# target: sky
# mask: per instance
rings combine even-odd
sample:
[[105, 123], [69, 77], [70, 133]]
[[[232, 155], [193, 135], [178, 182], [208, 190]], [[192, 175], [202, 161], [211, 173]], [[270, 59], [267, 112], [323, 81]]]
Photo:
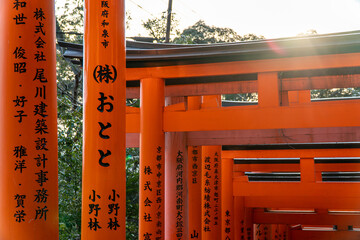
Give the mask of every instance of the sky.
[[[194, 24], [199, 20], [204, 20], [207, 25], [221, 27], [228, 27], [233, 29], [240, 35], [251, 33], [258, 35], [262, 35], [269, 38], [291, 37], [312, 29], [316, 30], [319, 34], [357, 30], [360, 30], [360, 0], [173, 0], [173, 12], [179, 21], [179, 29], [182, 30]], [[168, 7], [168, 0], [125, 0], [126, 11], [128, 11], [132, 19], [130, 22], [130, 29], [126, 31], [126, 37], [142, 35], [143, 37], [148, 35], [142, 26], [143, 22], [150, 18], [160, 17], [162, 12], [166, 11]], [[60, 5], [63, 0], [56, 0]]]
[[[228, 27], [233, 28], [238, 34], [243, 35], [248, 33], [252, 33], [265, 36], [267, 38], [274, 38], [295, 36], [308, 30], [313, 29], [320, 33], [325, 33], [360, 30], [360, 0], [173, 0], [173, 10], [180, 21], [180, 30], [190, 26], [202, 18], [209, 26]], [[162, 12], [167, 10], [168, 4], [168, 0], [126, 0], [126, 9], [130, 14], [133, 19], [130, 23], [131, 29], [127, 32], [127, 36], [131, 35], [135, 36], [139, 33], [144, 33], [141, 29], [141, 23], [149, 18], [158, 17]]]

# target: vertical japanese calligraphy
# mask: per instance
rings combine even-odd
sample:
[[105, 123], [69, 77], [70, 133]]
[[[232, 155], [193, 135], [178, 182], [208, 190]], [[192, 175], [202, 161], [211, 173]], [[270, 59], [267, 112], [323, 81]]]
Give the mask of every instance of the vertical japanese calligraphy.
[[234, 197], [234, 209], [233, 213], [234, 217], [234, 235], [235, 239], [244, 240], [252, 240], [253, 238], [253, 232], [252, 213], [252, 209], [245, 208], [245, 202], [244, 197]]
[[206, 239], [219, 239], [221, 235], [221, 226], [220, 222], [221, 218], [221, 203], [219, 194], [220, 192], [220, 172], [221, 146], [202, 146], [202, 160], [203, 164], [202, 175], [202, 192], [203, 190], [202, 205], [203, 209], [202, 216], [202, 236]]
[[248, 208], [244, 208], [244, 197], [242, 200], [241, 210], [244, 221], [246, 232], [246, 239], [248, 240], [252, 240], [253, 238], [254, 229], [254, 225], [252, 221], [252, 209]]
[[219, 222], [221, 213], [220, 212], [220, 190], [221, 186], [220, 185], [221, 183], [220, 178], [221, 174], [220, 169], [221, 163], [221, 156], [220, 158], [221, 152], [221, 147], [218, 152], [217, 150], [214, 154], [214, 184], [213, 182], [214, 190], [214, 226], [218, 226], [215, 228], [219, 229], [220, 224]]
[[177, 182], [176, 189], [176, 212], [177, 210], [176, 219], [176, 236], [178, 240], [183, 239], [184, 227], [184, 201], [185, 203], [184, 196], [184, 159], [183, 152], [179, 151], [178, 151], [176, 159], [177, 168], [176, 166], [176, 184]]
[[106, 48], [109, 46], [110, 42], [109, 29], [111, 28], [109, 19], [112, 14], [115, 14], [111, 12], [112, 8], [111, 10], [109, 3], [110, 2], [112, 1], [100, 0], [102, 1], [99, 1], [101, 5], [101, 14], [100, 12], [101, 20], [100, 27], [102, 31], [101, 32], [101, 42], [100, 42], [103, 47]]
[[86, 0], [85, 5], [86, 10], [85, 21], [85, 35], [84, 40], [85, 44], [84, 97], [84, 130], [83, 177], [82, 228], [82, 239], [96, 239], [100, 237], [106, 239], [125, 239], [125, 160], [125, 55], [124, 18], [124, 1], [106, 0]]
[[164, 89], [164, 79], [141, 79], [140, 127], [141, 131], [140, 138], [140, 159], [139, 200], [139, 240], [164, 240], [164, 148], [165, 142], [163, 128]]
[[289, 226], [287, 225], [281, 225], [283, 224], [279, 225], [279, 240], [287, 240], [288, 238], [289, 231], [287, 230], [289, 230]]
[[270, 225], [266, 224], [256, 224], [255, 227], [255, 235], [254, 239], [257, 240], [270, 240], [271, 236], [270, 231]]
[[203, 151], [203, 157], [204, 161], [203, 166], [203, 197], [202, 196], [203, 204], [203, 214], [202, 212], [203, 220], [203, 229], [204, 236], [209, 235], [208, 232], [211, 232], [211, 227], [210, 223], [212, 222], [211, 216], [211, 212], [212, 206], [211, 207], [212, 199], [212, 189], [213, 191], [211, 184], [213, 176], [211, 174], [211, 164], [213, 159], [211, 159], [210, 155], [206, 154]]
[[201, 206], [201, 183], [202, 167], [201, 160], [202, 162], [201, 153], [201, 147], [195, 146], [188, 146], [188, 155], [190, 171], [188, 173], [189, 210], [189, 239], [201, 239], [201, 208], [198, 207]]
[[157, 150], [156, 161], [156, 174], [157, 178], [156, 185], [156, 204], [158, 207], [156, 214], [156, 227], [157, 229], [156, 234], [156, 238], [154, 239], [163, 239], [163, 238], [164, 221], [163, 223], [164, 218], [163, 214], [164, 202], [164, 159], [163, 161], [164, 155], [163, 150], [161, 146], [158, 146]]
[[[165, 239], [172, 239], [181, 240], [188, 239], [188, 210], [188, 158], [186, 142], [186, 133], [180, 132], [165, 132], [165, 143], [166, 147], [165, 156], [166, 160], [165, 171], [166, 186], [165, 193], [165, 220]], [[168, 107], [172, 105], [185, 104], [185, 100], [184, 97], [165, 97], [165, 105]]]
[[7, 239], [22, 239], [35, 234], [38, 239], [56, 239], [58, 235], [58, 210], [57, 171], [57, 127], [55, 37], [54, 1], [26, 0], [10, 0], [5, 2], [1, 9], [3, 36], [0, 44], [2, 73], [1, 88], [1, 121], [2, 125], [0, 170], [1, 182], [9, 185], [0, 188], [0, 195], [8, 198], [0, 200], [0, 237]]
[[[232, 194], [227, 194], [233, 191], [233, 158], [223, 158], [221, 161], [221, 207], [222, 211], [221, 220], [221, 240], [234, 240], [234, 203]], [[242, 238], [243, 237], [244, 229], [243, 222], [240, 228]]]
[[[268, 236], [267, 239], [282, 240], [286, 240], [287, 232], [287, 226], [282, 224], [270, 224], [272, 225], [268, 225], [271, 231], [271, 236]], [[264, 234], [265, 236], [265, 233]]]

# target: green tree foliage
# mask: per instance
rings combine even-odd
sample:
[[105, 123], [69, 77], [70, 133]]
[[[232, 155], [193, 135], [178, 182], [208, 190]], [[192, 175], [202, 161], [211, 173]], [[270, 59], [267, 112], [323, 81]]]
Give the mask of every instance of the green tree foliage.
[[58, 104], [58, 110], [59, 114], [58, 123], [58, 141], [59, 149], [58, 153], [59, 175], [59, 218], [60, 240], [73, 240], [80, 239], [81, 215], [81, 194], [82, 158], [81, 154], [82, 150], [82, 110], [81, 105], [74, 110], [72, 108], [73, 104], [72, 100], [59, 95]]
[[[76, 240], [80, 239], [81, 223], [81, 188], [82, 166], [82, 85], [82, 72], [80, 67], [65, 59], [62, 54], [62, 50], [59, 46], [57, 49], [57, 66], [58, 122], [58, 155], [59, 198], [59, 238], [62, 240]], [[82, 9], [82, 0], [72, 1], [66, 0], [63, 6], [60, 6], [57, 0], [57, 9], [56, 34], [57, 40], [78, 43], [82, 43], [82, 22], [83, 18]]]
[[[166, 33], [167, 17], [167, 13], [165, 12], [164, 11], [160, 17], [156, 17], [149, 19], [145, 22], [142, 23], [143, 27], [147, 30], [150, 35], [150, 36], [154, 38], [156, 42], [163, 42], [165, 41]], [[176, 18], [175, 14], [172, 14], [171, 24], [170, 31], [172, 36], [179, 34], [179, 30], [177, 29], [179, 21]]]
[[311, 98], [314, 99], [333, 98], [337, 98], [342, 97], [340, 98], [351, 97], [359, 97], [360, 95], [360, 88], [335, 88], [331, 89], [324, 89], [312, 90], [311, 93]]
[[[224, 28], [213, 26], [208, 26], [205, 22], [201, 20], [197, 22], [193, 25], [185, 29], [181, 33], [177, 29], [178, 23], [173, 17], [171, 28], [172, 26], [171, 32], [175, 33], [175, 38], [173, 38], [172, 43], [181, 44], [201, 44], [224, 43], [239, 42], [244, 41], [259, 40], [264, 39], [264, 36], [258, 36], [254, 34], [248, 34], [241, 36], [235, 32], [232, 28]], [[153, 38], [156, 39], [156, 42], [163, 42], [165, 38], [166, 32], [166, 13], [164, 12], [160, 18], [154, 18], [150, 19], [143, 24], [144, 27]], [[257, 93], [247, 93], [245, 94], [230, 94], [222, 96], [223, 100], [240, 101], [257, 101]]]
[[61, 1], [57, 0], [55, 2], [56, 6], [57, 20], [57, 40], [64, 41], [76, 43], [82, 43], [83, 40], [84, 14], [83, 8], [84, 4], [83, 0], [65, 0]]
[[297, 34], [297, 36], [304, 36], [317, 35], [318, 34], [316, 30], [314, 29], [310, 29], [306, 31], [307, 32]]
[[126, 169], [126, 226], [126, 238], [129, 240], [133, 240], [138, 238], [138, 219], [139, 197], [139, 148], [127, 148]]
[[[62, 50], [59, 46], [57, 49], [57, 66], [58, 122], [58, 160], [59, 168], [58, 172], [59, 180], [59, 238], [62, 240], [76, 240], [80, 239], [81, 223], [81, 188], [82, 166], [82, 74], [82, 68], [65, 59], [62, 55]], [[82, 43], [82, 5], [82, 1], [70, 1], [75, 5], [74, 9], [68, 0], [63, 6], [58, 6], [57, 13], [62, 12], [57, 17], [56, 25], [57, 41], [65, 41], [77, 43]]]
[[244, 93], [240, 94], [228, 94], [222, 95], [222, 100], [226, 100], [240, 102], [257, 102], [258, 100], [258, 94], [256, 93]]
[[183, 44], [202, 44], [221, 43], [225, 43], [245, 41], [254, 40], [264, 39], [264, 36], [257, 36], [253, 34], [249, 34], [242, 36], [236, 33], [237, 32], [230, 28], [224, 28], [213, 26], [207, 25], [204, 21], [200, 20], [193, 25], [187, 28], [173, 40], [174, 43]]

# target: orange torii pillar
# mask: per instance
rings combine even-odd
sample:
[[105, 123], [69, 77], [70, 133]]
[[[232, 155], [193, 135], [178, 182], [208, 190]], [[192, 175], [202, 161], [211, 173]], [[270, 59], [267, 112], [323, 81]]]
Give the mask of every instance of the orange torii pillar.
[[126, 152], [125, 143], [125, 49], [124, 20], [124, 1], [111, 0], [107, 1], [85, 0], [85, 32], [84, 41], [85, 45], [84, 96], [84, 131], [83, 164], [82, 207], [82, 240], [101, 239], [125, 239], [125, 228], [126, 182], [125, 159]]
[[221, 239], [221, 200], [220, 196], [221, 186], [221, 163], [221, 146], [202, 146], [202, 202], [201, 206], [202, 210], [202, 239], [207, 240], [216, 240]]
[[[221, 146], [203, 146], [202, 149], [202, 199], [201, 209], [202, 207], [202, 239], [216, 239], [216, 240], [221, 238], [221, 153], [222, 149]], [[206, 95], [208, 96], [202, 96], [201, 109], [221, 108], [221, 95]]]
[[221, 240], [234, 240], [234, 208], [233, 185], [233, 158], [223, 158], [221, 161], [221, 210], [222, 214], [221, 223]]
[[[189, 234], [187, 239], [201, 239], [201, 203], [201, 182], [202, 168], [201, 161], [202, 157], [201, 146], [188, 146], [188, 169], [189, 167], [188, 176], [188, 185], [189, 211], [188, 215], [189, 221]], [[199, 110], [201, 106], [201, 96], [193, 96], [188, 98], [188, 110]]]
[[258, 73], [258, 101], [259, 107], [275, 107], [279, 106], [281, 101], [282, 101], [283, 105], [288, 104], [287, 94], [283, 92], [280, 91], [281, 85], [281, 84], [278, 77], [278, 73], [276, 72], [266, 72], [262, 73]]
[[255, 224], [254, 233], [254, 240], [270, 240], [271, 238], [271, 225], [269, 224]]
[[280, 226], [279, 224], [279, 240], [290, 240], [289, 231], [290, 227], [289, 225], [285, 225], [281, 224]]
[[302, 91], [292, 91], [288, 92], [288, 98], [289, 104], [307, 103], [311, 103], [311, 91], [309, 90], [304, 90]]
[[[186, 240], [188, 235], [188, 184], [187, 180], [188, 168], [188, 151], [186, 147], [186, 133], [180, 132], [167, 132], [165, 135], [165, 160], [166, 158], [165, 170], [165, 239], [169, 239]], [[167, 107], [184, 106], [184, 97], [169, 97], [165, 99]]]
[[147, 79], [141, 79], [140, 114], [140, 153], [139, 206], [139, 240], [163, 240], [164, 239], [164, 177], [164, 147], [165, 141], [163, 129], [164, 94], [164, 80], [156, 78], [149, 78]]
[[202, 212], [200, 207], [202, 202], [201, 199], [201, 184], [202, 166], [201, 162], [202, 156], [201, 147], [197, 146], [188, 146], [188, 159], [189, 163], [188, 180], [188, 187], [189, 209], [188, 215], [189, 229], [189, 235], [187, 239], [201, 239], [201, 214]]
[[245, 197], [234, 197], [234, 228], [235, 240], [250, 240], [254, 239], [254, 234], [252, 218], [252, 209], [250, 208], [245, 208]]
[[[188, 199], [189, 209], [188, 214], [189, 234], [187, 239], [201, 239], [201, 231], [202, 233], [201, 224], [201, 197], [202, 197], [201, 193], [202, 185], [201, 187], [202, 165], [202, 152], [200, 146], [188, 146], [188, 169], [189, 167], [188, 176]], [[193, 97], [188, 97], [188, 110], [196, 110], [200, 109], [201, 105], [201, 96], [195, 96]]]
[[271, 238], [268, 238], [272, 240], [273, 239], [279, 239], [279, 225], [277, 224], [271, 224], [270, 230], [271, 232]]
[[287, 225], [281, 224], [274, 224], [272, 225], [271, 226], [271, 239], [274, 240], [287, 240], [287, 229], [288, 229]]
[[[254, 228], [252, 212], [252, 208], [246, 208], [245, 205], [245, 197], [234, 197], [234, 220], [235, 236], [235, 240], [250, 240], [254, 239]], [[249, 177], [245, 176], [245, 172], [235, 172], [234, 171], [233, 176], [239, 178], [243, 181], [247, 182]]]
[[33, 1], [24, 0], [20, 1], [2, 1], [1, 14], [1, 22], [2, 36], [0, 41], [1, 63], [0, 95], [1, 101], [1, 132], [0, 139], [1, 143], [0, 174], [0, 239], [58, 239], [58, 199], [57, 156], [57, 119], [55, 27], [54, 1], [32, 0]]

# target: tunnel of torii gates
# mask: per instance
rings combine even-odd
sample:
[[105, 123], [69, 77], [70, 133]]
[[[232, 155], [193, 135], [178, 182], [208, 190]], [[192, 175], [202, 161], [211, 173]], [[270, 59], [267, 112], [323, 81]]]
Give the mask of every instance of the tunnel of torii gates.
[[[59, 42], [65, 56], [74, 62], [84, 64], [84, 134], [82, 226], [82, 239], [125, 239], [125, 147], [140, 147], [139, 236], [141, 240], [221, 239], [225, 240], [276, 239], [360, 239], [360, 157], [360, 100], [356, 98], [315, 100], [310, 97], [310, 90], [360, 87], [360, 32], [354, 32], [225, 44], [187, 46], [126, 42], [124, 35], [124, 1], [87, 0], [85, 6], [84, 57], [81, 45]], [[55, 38], [54, 0], [3, 1], [0, 16], [3, 36], [0, 41], [1, 61], [1, 83], [0, 236], [0, 240], [27, 239], [58, 239], [58, 208]], [[258, 102], [226, 102], [221, 100], [221, 94], [258, 93]], [[125, 98], [140, 99], [140, 108], [125, 106]]]

